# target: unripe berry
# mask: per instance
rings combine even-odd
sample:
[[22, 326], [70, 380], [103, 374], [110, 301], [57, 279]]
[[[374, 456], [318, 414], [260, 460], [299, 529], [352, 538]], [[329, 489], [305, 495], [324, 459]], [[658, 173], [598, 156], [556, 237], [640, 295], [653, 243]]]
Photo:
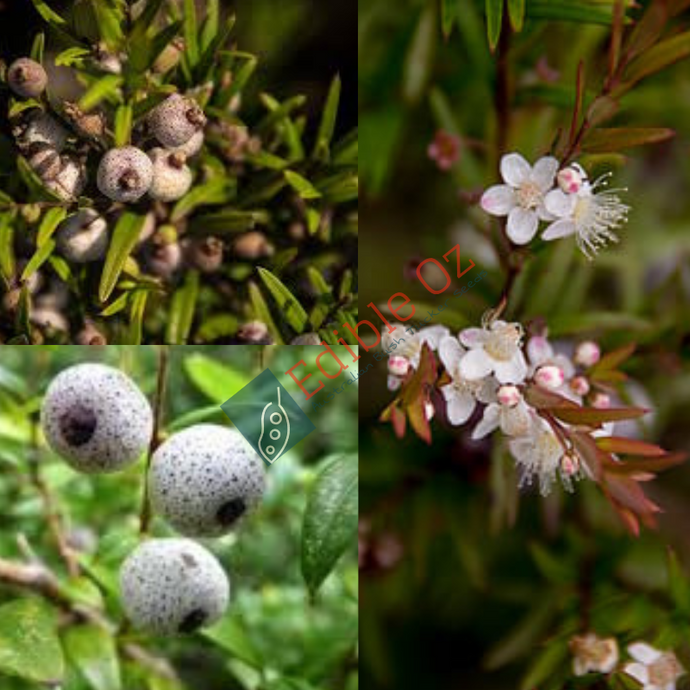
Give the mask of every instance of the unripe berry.
[[86, 169], [82, 162], [71, 156], [63, 156], [61, 160], [61, 168], [55, 177], [48, 180], [44, 180], [45, 185], [54, 193], [62, 199], [68, 201], [76, 199], [82, 192], [86, 186], [87, 178]]
[[75, 263], [83, 263], [100, 260], [105, 256], [108, 246], [108, 228], [105, 219], [92, 209], [82, 209], [62, 222], [57, 231], [56, 236], [57, 247], [66, 259]]
[[19, 145], [25, 150], [37, 144], [43, 144], [51, 147], [60, 153], [64, 148], [68, 137], [68, 132], [59, 121], [47, 113], [42, 112], [31, 117], [23, 131], [18, 138]]
[[61, 372], [50, 384], [42, 404], [41, 421], [43, 432], [50, 447], [76, 470], [86, 473], [103, 473], [119, 471], [139, 458], [150, 442], [153, 426], [153, 415], [148, 401], [131, 379], [117, 369], [99, 364], [87, 363], [73, 366]]
[[129, 202], [134, 202], [141, 198], [150, 188], [153, 178], [153, 165], [147, 154], [132, 145], [109, 150], [102, 158], [99, 165], [97, 175], [97, 184], [100, 191], [106, 196], [114, 201]]
[[273, 344], [273, 339], [270, 334], [267, 325], [260, 321], [251, 321], [241, 326], [238, 331], [237, 336], [242, 343], [255, 345], [260, 344], [268, 345]]
[[577, 346], [574, 357], [575, 363], [585, 367], [591, 367], [599, 361], [601, 354], [600, 347], [596, 342], [590, 341], [584, 341]]
[[202, 627], [211, 625], [221, 618], [229, 604], [230, 586], [228, 578], [216, 557], [199, 544], [187, 539], [166, 538], [145, 540], [127, 557], [120, 570], [120, 586], [123, 606], [128, 618], [137, 629], [154, 634], [169, 635], [180, 633], [190, 633]]
[[150, 114], [148, 120], [151, 133], [164, 146], [170, 148], [181, 146], [190, 140], [193, 135], [204, 127], [206, 120], [204, 113], [196, 102], [175, 92], [153, 110]]
[[188, 160], [198, 154], [202, 149], [205, 137], [203, 129], [200, 129], [186, 142], [181, 146], [171, 149], [172, 152], [184, 154]]
[[153, 274], [161, 277], [167, 279], [171, 278], [180, 267], [182, 258], [182, 251], [178, 241], [166, 242], [157, 242], [158, 234], [153, 238], [149, 252], [147, 252], [147, 263], [149, 268]]
[[29, 165], [42, 180], [47, 180], [54, 179], [59, 173], [62, 167], [62, 162], [59, 154], [56, 149], [44, 144], [34, 145], [28, 159]]
[[234, 252], [238, 257], [246, 259], [257, 259], [274, 255], [274, 248], [263, 233], [256, 231], [252, 231], [242, 235], [235, 240], [234, 247]]
[[8, 84], [14, 93], [23, 98], [38, 98], [46, 88], [48, 79], [45, 70], [41, 64], [29, 58], [19, 58], [12, 63], [9, 68], [7, 74], [7, 80]]
[[178, 531], [189, 536], [218, 536], [232, 529], [244, 514], [259, 503], [265, 487], [265, 477], [262, 461], [237, 430], [217, 425], [200, 424], [174, 434], [157, 449], [153, 456], [149, 477], [149, 490], [154, 511], [162, 516]]
[[196, 238], [191, 240], [186, 247], [186, 256], [189, 263], [204, 273], [211, 273], [216, 271], [222, 266], [223, 258], [223, 241], [216, 237], [209, 236], [204, 238]]
[[151, 198], [165, 202], [177, 200], [186, 194], [192, 184], [192, 174], [190, 168], [185, 164], [186, 158], [184, 154], [168, 151], [162, 148], [155, 148], [147, 153], [153, 164], [153, 178], [148, 193]]
[[293, 339], [290, 343], [290, 345], [320, 345], [322, 340], [318, 333], [312, 333], [302, 334]]
[[75, 338], [76, 344], [80, 345], [99, 346], [103, 346], [107, 345], [107, 338], [97, 327], [92, 321], [87, 320], [84, 325]]
[[69, 331], [69, 324], [63, 313], [50, 306], [38, 306], [31, 309], [29, 319], [31, 323], [40, 328], [52, 332], [61, 332], [65, 333]]

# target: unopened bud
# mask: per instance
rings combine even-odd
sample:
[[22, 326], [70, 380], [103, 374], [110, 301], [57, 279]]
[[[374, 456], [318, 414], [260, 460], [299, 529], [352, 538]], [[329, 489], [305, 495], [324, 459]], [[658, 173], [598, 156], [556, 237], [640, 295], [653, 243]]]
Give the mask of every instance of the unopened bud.
[[590, 389], [590, 384], [586, 377], [582, 376], [576, 376], [571, 379], [570, 384], [570, 388], [575, 394], [580, 396], [584, 396], [588, 394]]
[[273, 340], [265, 323], [258, 321], [252, 321], [241, 326], [237, 334], [239, 339], [243, 342], [249, 344], [261, 344], [268, 345], [273, 344]]
[[545, 388], [552, 389], [558, 388], [564, 383], [564, 373], [558, 366], [552, 365], [546, 365], [539, 368], [536, 372], [534, 377], [537, 384]]
[[592, 407], [599, 409], [606, 409], [611, 407], [611, 400], [608, 394], [598, 392], [593, 395], [591, 399], [591, 403]]
[[583, 185], [584, 180], [579, 171], [572, 167], [568, 167], [559, 171], [557, 177], [558, 185], [563, 192], [571, 194], [575, 194], [579, 192]]
[[407, 374], [410, 368], [410, 362], [405, 356], [391, 356], [388, 361], [388, 369], [390, 374], [394, 376], [403, 377]]
[[565, 477], [572, 477], [578, 474], [580, 470], [580, 463], [579, 459], [575, 454], [568, 452], [561, 458], [561, 471]]
[[504, 385], [499, 388], [497, 395], [498, 402], [502, 405], [509, 407], [515, 407], [522, 399], [522, 394], [516, 386], [512, 385]]
[[599, 361], [601, 355], [601, 351], [598, 344], [592, 341], [584, 341], [577, 346], [574, 358], [575, 363], [585, 367], [591, 367]]

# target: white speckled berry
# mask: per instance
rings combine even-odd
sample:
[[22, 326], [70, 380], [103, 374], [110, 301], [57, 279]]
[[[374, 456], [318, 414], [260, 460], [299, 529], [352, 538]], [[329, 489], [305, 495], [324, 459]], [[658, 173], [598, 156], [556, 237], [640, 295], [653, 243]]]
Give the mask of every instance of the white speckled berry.
[[199, 628], [211, 625], [222, 617], [229, 603], [230, 587], [228, 578], [216, 557], [195, 541], [185, 539], [167, 538], [144, 541], [128, 557], [123, 564], [120, 573], [120, 586], [123, 606], [128, 617], [136, 628], [153, 634], [168, 635], [193, 632]]
[[86, 473], [106, 473], [118, 471], [137, 460], [148, 447], [153, 431], [153, 415], [149, 402], [132, 380], [117, 369], [97, 363], [86, 363], [73, 366], [61, 372], [51, 383], [44, 398], [41, 413], [41, 425], [48, 444], [76, 470]]
[[169, 151], [163, 148], [155, 148], [147, 153], [153, 164], [153, 180], [148, 192], [151, 198], [165, 202], [177, 200], [186, 194], [192, 183], [192, 174], [190, 168], [185, 164], [186, 156], [181, 153]]
[[186, 429], [172, 436], [159, 447], [154, 454], [148, 479], [151, 499], [154, 511], [163, 517], [179, 532], [188, 536], [218, 536], [231, 530], [242, 517], [259, 503], [265, 489], [265, 475], [263, 465], [258, 456], [237, 430], [217, 425], [201, 424]]
[[45, 70], [41, 64], [29, 58], [24, 57], [16, 60], [12, 63], [8, 69], [7, 76], [7, 82], [13, 92], [23, 98], [38, 98], [43, 92], [47, 86], [48, 78]]
[[203, 129], [198, 129], [187, 142], [180, 146], [170, 149], [171, 151], [184, 154], [189, 159], [198, 154], [202, 149], [205, 137]]
[[97, 173], [97, 184], [100, 191], [106, 196], [114, 201], [127, 202], [134, 202], [141, 198], [150, 188], [153, 178], [153, 165], [148, 156], [138, 148], [131, 146], [127, 146], [109, 150], [101, 159]]
[[68, 136], [68, 132], [66, 128], [61, 125], [59, 121], [47, 113], [42, 112], [31, 117], [23, 132], [19, 138], [20, 145], [27, 148], [36, 144], [45, 144], [60, 152], [64, 149]]
[[47, 180], [43, 180], [47, 187], [60, 198], [67, 201], [76, 199], [83, 191], [86, 185], [87, 179], [86, 167], [77, 159], [71, 156], [63, 156], [61, 159], [61, 168], [55, 177]]
[[82, 209], [62, 222], [56, 233], [56, 240], [58, 248], [64, 257], [73, 263], [84, 263], [101, 260], [105, 255], [108, 245], [108, 229], [106, 220], [92, 209]]
[[148, 118], [149, 127], [151, 132], [162, 145], [169, 148], [173, 148], [181, 146], [188, 142], [194, 134], [203, 129], [206, 119], [202, 110], [194, 100], [177, 93], [171, 95], [159, 105], [153, 109]]

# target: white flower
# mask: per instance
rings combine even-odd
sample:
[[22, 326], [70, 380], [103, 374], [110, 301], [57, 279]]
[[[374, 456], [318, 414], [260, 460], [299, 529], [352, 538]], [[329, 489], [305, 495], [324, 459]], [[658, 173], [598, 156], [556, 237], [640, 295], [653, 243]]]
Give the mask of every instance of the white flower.
[[447, 372], [452, 379], [451, 383], [440, 387], [446, 401], [448, 421], [454, 426], [465, 423], [473, 413], [477, 402], [488, 403], [495, 399], [496, 381], [491, 377], [475, 380], [468, 380], [460, 373], [460, 363], [466, 352], [455, 337], [446, 337], [441, 340], [439, 348], [439, 356]]
[[486, 408], [482, 419], [473, 430], [472, 439], [477, 440], [483, 438], [499, 427], [507, 435], [513, 437], [522, 436], [530, 432], [532, 419], [527, 405], [516, 387], [512, 386], [502, 386], [497, 393], [498, 402], [489, 404]]
[[566, 453], [563, 446], [549, 424], [540, 417], [534, 415], [532, 425], [527, 435], [512, 439], [509, 443], [509, 450], [515, 459], [521, 473], [520, 488], [531, 485], [536, 477], [538, 478], [541, 495], [548, 495], [553, 485], [559, 476], [566, 490], [572, 490], [572, 479], [578, 477], [579, 463], [576, 468], [576, 472], [572, 472], [572, 456]]
[[[441, 339], [450, 335], [450, 331], [445, 326], [432, 326], [418, 330], [414, 329], [413, 334], [406, 331], [414, 327], [397, 322], [392, 324], [395, 329], [393, 333], [385, 332], [382, 336], [382, 349], [389, 350], [392, 346], [395, 353], [389, 352], [390, 357], [399, 356], [407, 358], [411, 366], [416, 369], [419, 365], [423, 343], [427, 343], [433, 351], [437, 350]], [[395, 340], [402, 341], [396, 344]]]
[[[568, 385], [568, 381], [575, 375], [575, 367], [571, 360], [564, 354], [557, 354], [545, 336], [533, 336], [527, 343], [526, 350], [530, 365], [528, 375], [534, 378], [538, 384], [551, 389], [563, 396], [581, 404], [581, 397]], [[556, 376], [554, 368], [559, 370], [563, 376]]]
[[573, 671], [576, 676], [582, 676], [591, 672], [608, 674], [613, 671], [619, 661], [619, 649], [615, 638], [600, 638], [592, 632], [585, 635], [573, 637], [570, 642], [570, 648], [573, 654]]
[[459, 336], [460, 342], [470, 349], [460, 362], [460, 375], [464, 378], [471, 380], [481, 379], [493, 373], [500, 384], [518, 384], [523, 382], [527, 374], [528, 367], [521, 349], [523, 330], [519, 323], [509, 323], [497, 320], [481, 328], [470, 328], [462, 330]]
[[685, 674], [685, 670], [680, 663], [673, 652], [662, 652], [643, 642], [637, 642], [628, 646], [628, 651], [634, 661], [625, 665], [624, 672], [642, 684], [643, 690], [675, 690], [677, 679]]
[[536, 234], [539, 220], [553, 220], [553, 216], [548, 213], [544, 204], [545, 194], [553, 185], [556, 172], [559, 164], [557, 160], [550, 156], [540, 158], [533, 167], [519, 154], [514, 153], [502, 156], [500, 166], [501, 176], [506, 184], [492, 186], [484, 192], [480, 202], [483, 209], [490, 214], [497, 216], [508, 216], [506, 232], [511, 241], [520, 245], [529, 243]]
[[629, 207], [622, 203], [616, 192], [621, 190], [596, 191], [599, 187], [603, 186], [608, 175], [604, 175], [591, 184], [585, 179], [576, 193], [566, 193], [561, 189], [554, 189], [545, 196], [544, 203], [546, 211], [558, 219], [549, 225], [543, 233], [542, 238], [548, 241], [576, 234], [578, 246], [588, 259], [609, 241], [617, 242], [619, 238], [611, 231], [626, 222]]

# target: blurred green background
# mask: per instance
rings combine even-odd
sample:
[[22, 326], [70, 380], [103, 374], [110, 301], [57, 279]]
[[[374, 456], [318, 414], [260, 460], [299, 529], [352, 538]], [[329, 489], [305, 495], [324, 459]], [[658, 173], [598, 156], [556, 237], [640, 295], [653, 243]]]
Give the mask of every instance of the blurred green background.
[[[628, 537], [597, 490], [583, 481], [573, 496], [558, 494], [545, 501], [533, 493], [517, 499], [514, 474], [503, 448], [469, 440], [470, 426], [453, 430], [438, 415], [432, 424], [434, 443], [428, 448], [410, 432], [402, 442], [377, 418], [393, 396], [387, 389], [385, 357], [361, 383], [361, 636], [365, 687], [512, 690], [519, 688], [610, 687], [593, 678], [567, 682], [570, 664], [566, 641], [587, 622], [601, 634], [617, 634], [620, 644], [639, 638], [674, 648], [687, 659], [689, 613], [669, 591], [668, 546], [688, 565], [690, 545], [687, 529], [690, 468], [675, 469], [644, 489], [664, 508], [658, 533], [645, 531], [639, 541]], [[418, 262], [429, 257], [439, 258], [455, 245], [478, 266], [452, 286], [461, 286], [485, 269], [489, 275], [432, 322], [458, 328], [478, 324], [485, 309], [497, 305], [504, 281], [490, 237], [491, 220], [476, 204], [482, 189], [498, 182], [498, 154], [519, 151], [532, 162], [549, 152], [560, 128], [570, 126], [578, 62], [584, 60], [588, 101], [600, 89], [606, 65], [613, 2], [527, 2], [524, 28], [506, 42], [510, 119], [505, 148], [500, 152], [495, 100], [497, 60], [488, 47], [484, 1], [362, 0], [359, 4], [359, 86], [363, 235], [361, 239], [363, 304], [383, 305], [398, 290], [410, 296], [422, 317], [446, 296], [429, 294], [413, 275]], [[641, 82], [621, 100], [620, 109], [608, 126], [671, 127], [677, 135], [667, 143], [578, 159], [594, 178], [608, 169], [614, 173], [611, 187], [628, 187], [622, 198], [633, 208], [619, 240], [590, 263], [577, 251], [573, 238], [551, 243], [536, 242], [508, 306], [507, 316], [522, 322], [543, 318], [554, 340], [598, 339], [605, 351], [634, 340], [639, 349], [626, 370], [638, 384], [626, 388], [625, 396], [654, 410], [643, 427], [631, 431], [673, 450], [689, 450], [690, 369], [690, 71], [685, 60]], [[449, 173], [440, 170], [426, 152], [439, 128], [460, 136], [459, 158]], [[666, 35], [679, 35], [690, 28], [687, 10], [670, 20]], [[630, 22], [639, 19], [648, 1], [627, 8]], [[424, 275], [432, 286], [444, 283], [431, 271]], [[443, 13], [451, 33], [443, 37]]]
[[[315, 413], [285, 371], [303, 358], [308, 366], [299, 371], [322, 377], [313, 362], [320, 347], [263, 348], [258, 346], [224, 347], [170, 347], [170, 376], [164, 416], [166, 434], [199, 422], [230, 424], [219, 405], [265, 367], [269, 367], [316, 425], [316, 430], [268, 469], [268, 489], [261, 506], [237, 534], [205, 543], [220, 558], [230, 576], [232, 592], [230, 610], [222, 622], [202, 635], [166, 640], [128, 633], [123, 640], [140, 642], [149, 652], [170, 660], [181, 677], [181, 684], [142, 673], [138, 665], [121, 663], [126, 690], [179, 690], [183, 688], [211, 690], [352, 690], [357, 687], [355, 646], [357, 641], [357, 575], [354, 548], [350, 548], [315, 599], [311, 602], [300, 571], [301, 530], [307, 494], [322, 466], [336, 456], [357, 454], [357, 386], [346, 386], [344, 392]], [[64, 571], [42, 516], [43, 506], [30, 478], [27, 459], [31, 449], [32, 430], [45, 388], [56, 374], [72, 364], [88, 361], [105, 362], [129, 374], [151, 400], [156, 386], [156, 348], [151, 346], [94, 348], [43, 346], [5, 346], [0, 363], [0, 558], [22, 560], [24, 555], [17, 542], [27, 543], [36, 556], [62, 575]], [[117, 572], [120, 564], [136, 543], [144, 459], [118, 475], [85, 476], [78, 474], [41, 444], [40, 472], [67, 522], [68, 532], [86, 568], [86, 576], [70, 584], [71, 590], [99, 602], [103, 595], [108, 613], [117, 623], [122, 616], [117, 594]], [[87, 683], [70, 663], [64, 689], [77, 690], [113, 688], [106, 681]], [[0, 676], [2, 690], [18, 690], [37, 686]], [[0, 584], [0, 604], [16, 599], [18, 593]], [[154, 536], [173, 534], [161, 520], [153, 522]], [[0, 641], [7, 634], [0, 620]], [[0, 669], [7, 662], [0, 648]], [[93, 655], [100, 653], [95, 641]]]

